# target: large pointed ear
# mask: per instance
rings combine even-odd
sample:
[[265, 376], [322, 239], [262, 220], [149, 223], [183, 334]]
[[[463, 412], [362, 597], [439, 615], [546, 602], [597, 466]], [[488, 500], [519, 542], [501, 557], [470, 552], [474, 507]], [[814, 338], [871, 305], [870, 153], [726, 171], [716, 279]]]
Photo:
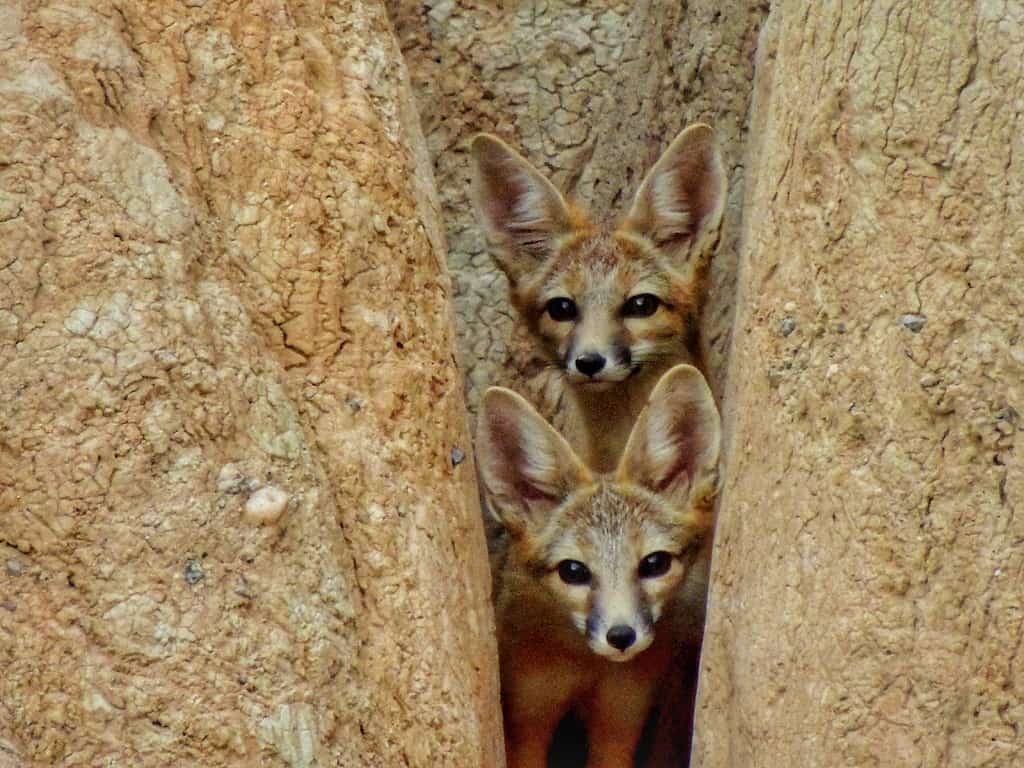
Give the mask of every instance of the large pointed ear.
[[474, 171], [471, 198], [494, 257], [513, 285], [538, 267], [555, 251], [557, 241], [573, 231], [573, 214], [558, 190], [524, 158], [499, 139], [487, 134], [480, 134], [472, 141], [471, 150]]
[[477, 462], [481, 481], [492, 510], [513, 535], [543, 520], [547, 512], [557, 506], [579, 487], [593, 482], [593, 477], [565, 440], [522, 397], [507, 389], [492, 386], [483, 395], [476, 440]]
[[669, 370], [658, 382], [632, 431], [616, 474], [616, 481], [639, 485], [656, 494], [668, 496], [680, 508], [711, 498], [716, 489], [720, 439], [720, 417], [711, 392], [702, 374], [691, 365], [678, 365]]
[[623, 228], [650, 240], [676, 264], [682, 264], [692, 254], [701, 255], [716, 231], [725, 205], [727, 182], [724, 168], [712, 129], [704, 124], [694, 124], [679, 134], [646, 176], [638, 191]]

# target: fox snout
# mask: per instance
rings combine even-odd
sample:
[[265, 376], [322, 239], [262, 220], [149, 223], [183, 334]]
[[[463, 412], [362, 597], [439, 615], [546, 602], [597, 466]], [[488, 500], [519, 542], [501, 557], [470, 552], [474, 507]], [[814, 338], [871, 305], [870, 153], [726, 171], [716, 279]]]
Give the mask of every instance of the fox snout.
[[[637, 604], [636, 598], [623, 601], [610, 600], [602, 601], [599, 595], [595, 606], [586, 622], [586, 632], [588, 644], [594, 653], [612, 661], [623, 662], [631, 660], [650, 646], [654, 638], [654, 628], [650, 611]], [[603, 612], [598, 606], [603, 602], [605, 603]], [[625, 603], [618, 606], [615, 602]]]
[[633, 373], [632, 356], [628, 347], [617, 344], [610, 345], [572, 345], [564, 363], [564, 369], [571, 380], [577, 383], [588, 382], [619, 382], [629, 377]]
[[650, 646], [654, 638], [653, 626], [637, 627], [627, 624], [616, 624], [609, 627], [598, 629], [592, 633], [588, 632], [588, 645], [594, 653], [611, 661], [620, 662], [626, 662], [631, 660]]

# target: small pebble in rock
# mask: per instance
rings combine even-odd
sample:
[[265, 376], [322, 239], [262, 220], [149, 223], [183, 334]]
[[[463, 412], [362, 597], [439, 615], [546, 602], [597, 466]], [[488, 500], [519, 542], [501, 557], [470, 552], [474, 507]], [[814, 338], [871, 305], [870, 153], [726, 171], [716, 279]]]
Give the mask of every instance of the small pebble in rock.
[[0, 603], [0, 607], [8, 611], [13, 612], [16, 610], [16, 604], [12, 601], [8, 600]]
[[220, 471], [217, 482], [219, 492], [227, 494], [239, 494], [243, 492], [252, 492], [259, 488], [261, 484], [258, 479], [247, 476], [241, 464], [226, 464]]
[[790, 317], [785, 317], [780, 324], [780, 331], [785, 338], [792, 334], [796, 327], [796, 322], [794, 318]]
[[932, 373], [928, 373], [921, 377], [919, 381], [920, 385], [924, 388], [929, 388], [938, 384], [940, 380], [938, 376]]
[[9, 559], [6, 563], [6, 570], [9, 575], [14, 576], [20, 576], [24, 571], [24, 567], [22, 563], [15, 559]]
[[843, 322], [839, 322], [834, 326], [836, 333], [845, 334], [847, 331], [847, 325]]
[[461, 464], [465, 459], [465, 455], [463, 451], [458, 447], [454, 447], [451, 451], [451, 462], [453, 466], [457, 466]]
[[252, 594], [249, 583], [244, 576], [240, 576], [234, 589], [234, 593], [246, 599], [251, 598]]
[[909, 330], [914, 333], [920, 332], [924, 326], [926, 319], [924, 316], [916, 314], [904, 314], [899, 317], [900, 323]]
[[245, 518], [248, 522], [261, 525], [271, 524], [277, 521], [285, 509], [289, 498], [287, 493], [276, 486], [269, 485], [258, 490], [252, 494], [246, 503], [244, 511]]
[[195, 559], [190, 559], [185, 562], [184, 577], [188, 584], [194, 585], [205, 578], [205, 574], [203, 571], [199, 561]]

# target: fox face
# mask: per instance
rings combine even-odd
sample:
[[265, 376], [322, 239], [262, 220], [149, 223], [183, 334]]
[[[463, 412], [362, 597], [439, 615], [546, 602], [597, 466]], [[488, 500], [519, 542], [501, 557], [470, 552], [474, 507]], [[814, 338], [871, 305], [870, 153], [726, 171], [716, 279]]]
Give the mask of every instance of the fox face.
[[481, 480], [489, 503], [512, 538], [504, 568], [565, 628], [575, 628], [595, 654], [614, 661], [629, 661], [652, 644], [657, 624], [679, 599], [711, 528], [710, 500], [714, 493], [720, 434], [718, 413], [704, 377], [692, 366], [678, 365], [661, 378], [635, 426], [616, 472], [605, 477], [592, 474], [563, 439], [526, 401], [509, 390], [493, 387], [485, 393], [481, 411], [477, 451]]
[[540, 531], [538, 537], [530, 541], [527, 565], [541, 575], [545, 586], [594, 652], [613, 661], [627, 661], [649, 647], [654, 637], [654, 628], [692, 564], [705, 532], [698, 518], [681, 519], [678, 511], [629, 487], [611, 488], [606, 486], [568, 504], [555, 515], [560, 525]]
[[716, 232], [725, 203], [726, 175], [710, 127], [695, 124], [677, 137], [642, 182], [628, 215], [617, 227], [596, 226], [520, 155], [496, 138], [482, 133], [473, 141], [474, 181], [471, 196], [494, 258], [510, 280], [511, 299], [551, 361], [559, 366], [571, 383], [595, 387], [622, 382], [656, 362], [672, 357], [694, 344], [702, 263], [699, 258]]
[[687, 283], [674, 277], [658, 257], [619, 233], [610, 235], [595, 234], [563, 253], [561, 258], [551, 264], [552, 272], [541, 277], [532, 291], [525, 291], [517, 304], [524, 307], [529, 326], [551, 360], [557, 363], [571, 383], [597, 386], [618, 383], [633, 376], [655, 361], [679, 354], [681, 341], [695, 324], [695, 306]]

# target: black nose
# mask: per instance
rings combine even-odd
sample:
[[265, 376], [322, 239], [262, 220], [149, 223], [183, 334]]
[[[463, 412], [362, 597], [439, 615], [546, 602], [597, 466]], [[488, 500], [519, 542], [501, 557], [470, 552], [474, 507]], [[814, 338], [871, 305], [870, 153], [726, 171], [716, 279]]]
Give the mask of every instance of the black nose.
[[576, 358], [575, 364], [579, 372], [591, 377], [603, 369], [606, 361], [604, 357], [597, 353], [587, 353]]
[[636, 638], [636, 633], [632, 627], [625, 625], [616, 625], [609, 629], [606, 636], [607, 642], [616, 649], [623, 651], [630, 647], [634, 642]]

